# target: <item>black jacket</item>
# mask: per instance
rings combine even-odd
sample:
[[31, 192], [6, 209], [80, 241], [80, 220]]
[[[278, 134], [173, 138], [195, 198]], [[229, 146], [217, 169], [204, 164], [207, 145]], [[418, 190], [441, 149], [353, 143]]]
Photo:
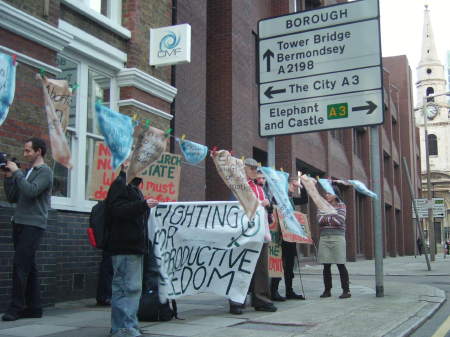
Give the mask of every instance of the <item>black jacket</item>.
[[130, 184], [126, 184], [126, 174], [122, 171], [112, 184], [108, 192], [107, 201], [107, 207], [109, 215], [109, 220], [110, 232], [106, 249], [109, 252], [114, 255], [125, 254], [144, 254], [147, 250], [148, 235], [147, 230], [147, 223], [149, 215], [149, 209], [142, 193], [137, 186]]

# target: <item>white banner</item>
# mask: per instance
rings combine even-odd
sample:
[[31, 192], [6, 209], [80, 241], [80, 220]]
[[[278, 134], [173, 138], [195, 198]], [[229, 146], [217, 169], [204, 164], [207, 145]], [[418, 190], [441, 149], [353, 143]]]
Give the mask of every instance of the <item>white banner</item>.
[[245, 300], [255, 266], [258, 259], [264, 238], [265, 226], [264, 222], [266, 218], [264, 208], [259, 207], [252, 222], [250, 222], [238, 202], [232, 202], [186, 202], [162, 203], [152, 210], [148, 223], [149, 233], [154, 246], [154, 250], [162, 275], [159, 286], [160, 297], [173, 299], [186, 295], [190, 295], [202, 292], [212, 292], [242, 304]]

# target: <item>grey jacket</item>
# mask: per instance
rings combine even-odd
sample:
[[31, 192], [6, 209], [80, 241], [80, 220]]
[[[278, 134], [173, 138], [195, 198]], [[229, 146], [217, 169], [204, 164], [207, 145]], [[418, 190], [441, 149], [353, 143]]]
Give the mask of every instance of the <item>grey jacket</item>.
[[13, 173], [12, 177], [5, 177], [4, 183], [4, 187], [7, 199], [11, 203], [17, 203], [14, 213], [14, 222], [19, 224], [30, 225], [45, 229], [47, 225], [48, 213], [50, 206], [50, 201], [53, 179], [53, 175], [51, 170], [46, 164], [35, 167], [26, 180], [26, 172], [19, 170]]

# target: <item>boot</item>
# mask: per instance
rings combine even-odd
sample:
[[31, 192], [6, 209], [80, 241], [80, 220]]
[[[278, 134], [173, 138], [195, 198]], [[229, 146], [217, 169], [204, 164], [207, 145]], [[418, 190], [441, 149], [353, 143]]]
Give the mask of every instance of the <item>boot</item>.
[[280, 295], [278, 291], [278, 289], [279, 283], [281, 279], [279, 278], [272, 278], [271, 281], [271, 299], [274, 301], [285, 301], [286, 299], [286, 298]]
[[297, 294], [293, 291], [292, 282], [292, 278], [285, 278], [286, 294], [286, 298], [288, 299], [305, 300], [305, 298], [303, 295], [299, 295]]
[[329, 268], [328, 270], [324, 269], [323, 272], [323, 277], [325, 290], [324, 291], [320, 297], [323, 298], [331, 297], [332, 279], [331, 271]]
[[346, 270], [345, 265], [343, 268], [339, 268], [341, 282], [341, 286], [343, 291], [342, 295], [339, 296], [339, 298], [344, 299], [352, 297], [349, 289], [349, 277], [347, 269]]

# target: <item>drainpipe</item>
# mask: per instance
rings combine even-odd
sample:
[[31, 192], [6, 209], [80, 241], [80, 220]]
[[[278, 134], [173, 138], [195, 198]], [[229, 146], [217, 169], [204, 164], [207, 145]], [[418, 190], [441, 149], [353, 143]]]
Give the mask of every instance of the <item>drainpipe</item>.
[[[175, 135], [175, 121], [176, 109], [175, 111], [176, 103], [176, 97], [175, 97], [171, 104], [170, 109], [170, 113], [171, 111], [172, 118], [170, 121], [170, 127], [172, 130], [172, 134]], [[177, 23], [177, 0], [172, 0], [172, 25], [176, 25]], [[172, 64], [171, 69], [171, 86], [176, 87], [176, 66]], [[175, 152], [175, 140], [174, 138], [170, 138], [170, 152], [173, 153]]]

